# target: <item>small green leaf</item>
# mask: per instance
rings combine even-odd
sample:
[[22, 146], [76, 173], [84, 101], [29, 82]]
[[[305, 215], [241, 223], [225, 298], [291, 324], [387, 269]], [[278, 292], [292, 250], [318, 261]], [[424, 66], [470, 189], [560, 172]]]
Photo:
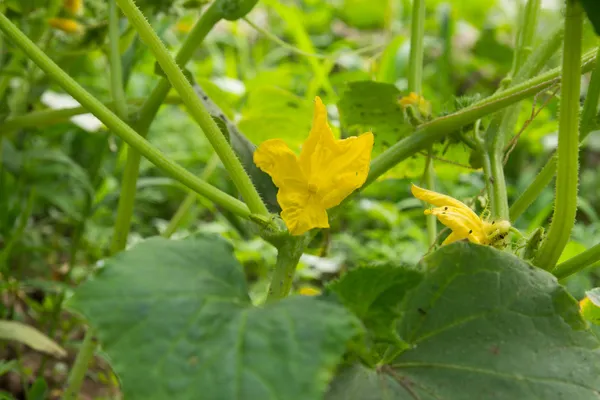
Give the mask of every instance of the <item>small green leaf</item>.
[[347, 89], [343, 93], [338, 104], [341, 126], [346, 136], [355, 136], [371, 130], [374, 134], [376, 151], [380, 151], [392, 145], [413, 132], [413, 127], [405, 123], [403, 113], [398, 101], [402, 96], [401, 92], [392, 84], [369, 81], [349, 82]]
[[600, 10], [597, 0], [581, 0], [581, 3], [597, 35], [600, 35]]
[[511, 255], [488, 247], [464, 243], [456, 243], [444, 247], [424, 259], [420, 265], [426, 272], [420, 284], [408, 293], [402, 304], [403, 317], [398, 326], [398, 334], [412, 346], [387, 365], [380, 365], [375, 371], [356, 365], [343, 370], [330, 387], [328, 400], [431, 399], [492, 399], [502, 400], [567, 399], [596, 400], [600, 391], [600, 344], [580, 315], [577, 303], [550, 273], [534, 267]]
[[0, 340], [11, 340], [20, 342], [36, 350], [50, 354], [56, 357], [63, 357], [67, 354], [65, 350], [41, 332], [30, 326], [14, 321], [0, 321]]
[[315, 298], [296, 296], [260, 307], [251, 306], [242, 268], [234, 257], [230, 245], [215, 237], [203, 237], [180, 241], [152, 238], [108, 260], [98, 276], [79, 287], [69, 305], [87, 317], [95, 330], [114, 370], [121, 379], [124, 397], [128, 399], [278, 399], [294, 400], [317, 399], [321, 397], [350, 339], [360, 332], [359, 321], [340, 305]]
[[399, 304], [407, 292], [409, 290], [418, 284], [421, 278], [421, 274], [415, 270], [399, 267], [384, 266], [380, 267], [365, 267], [353, 269], [328, 286], [328, 290], [334, 292], [343, 304], [362, 320], [369, 333], [375, 340], [399, 344], [401, 339], [395, 330], [395, 322], [400, 316]]
[[307, 138], [311, 128], [313, 111], [313, 102], [305, 100], [285, 90], [271, 86], [265, 86], [253, 90], [250, 94], [247, 102], [242, 111], [242, 118], [238, 124], [238, 128], [246, 134], [249, 139], [258, 144], [266, 140], [277, 138], [284, 140], [295, 152]]

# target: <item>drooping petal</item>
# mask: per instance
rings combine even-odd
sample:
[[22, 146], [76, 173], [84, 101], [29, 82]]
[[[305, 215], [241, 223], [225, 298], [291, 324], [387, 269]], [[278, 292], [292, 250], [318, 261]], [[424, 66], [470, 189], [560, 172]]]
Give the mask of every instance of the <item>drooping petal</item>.
[[278, 202], [282, 209], [281, 216], [292, 235], [300, 235], [314, 228], [328, 228], [329, 226], [327, 213], [320, 200], [315, 193], [310, 192], [305, 186], [288, 182], [284, 187], [280, 188], [277, 195]]
[[302, 147], [301, 153], [299, 158], [301, 166], [306, 176], [310, 176], [313, 171], [313, 166], [312, 159], [318, 144], [321, 142], [332, 144], [335, 140], [333, 133], [327, 122], [327, 109], [318, 95], [315, 99], [315, 104], [312, 127], [308, 138]]
[[286, 185], [286, 182], [301, 183], [307, 188], [308, 182], [302, 171], [298, 162], [298, 158], [281, 139], [272, 139], [264, 142], [257, 148], [253, 155], [254, 163], [262, 170], [270, 175], [275, 185], [281, 189]]
[[414, 196], [419, 199], [434, 206], [439, 207], [451, 206], [462, 210], [462, 212], [476, 223], [481, 220], [477, 214], [469, 207], [465, 204], [458, 200], [449, 196], [425, 189], [417, 186], [413, 184], [411, 187], [411, 191]]
[[314, 173], [309, 176], [309, 182], [318, 188], [318, 192], [326, 209], [336, 206], [345, 198], [363, 185], [367, 178], [369, 170], [374, 138], [372, 133], [368, 132], [357, 137], [353, 137], [342, 140], [337, 140], [332, 144], [325, 142], [320, 142], [316, 149], [313, 161], [313, 169]]
[[462, 237], [458, 234], [454, 232], [450, 232], [452, 233], [446, 238], [442, 244], [443, 245], [445, 245], [453, 243], [460, 240], [466, 239], [466, 237]]
[[425, 215], [435, 215], [439, 221], [452, 230], [455, 235], [454, 235], [453, 239], [458, 240], [467, 239], [473, 243], [482, 244], [487, 244], [487, 237], [483, 229], [481, 220], [473, 221], [462, 209], [450, 206], [432, 208], [431, 210], [425, 210]]

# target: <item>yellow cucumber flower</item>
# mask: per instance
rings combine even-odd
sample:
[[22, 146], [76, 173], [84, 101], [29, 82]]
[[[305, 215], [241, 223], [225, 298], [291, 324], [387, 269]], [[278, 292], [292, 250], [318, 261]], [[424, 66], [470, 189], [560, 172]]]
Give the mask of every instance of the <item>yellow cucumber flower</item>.
[[64, 8], [70, 13], [74, 15], [76, 15], [80, 14], [83, 8], [83, 0], [64, 0], [63, 5]]
[[368, 174], [374, 138], [371, 132], [341, 140], [336, 140], [327, 122], [327, 110], [320, 98], [316, 97], [312, 128], [306, 141], [303, 146], [299, 157], [280, 139], [271, 139], [262, 143], [254, 153], [254, 162], [262, 170], [270, 175], [274, 183], [278, 187], [277, 200], [282, 210], [281, 216], [292, 235], [300, 235], [313, 228], [328, 228], [329, 224], [326, 210], [340, 204], [342, 200], [364, 184]]
[[421, 188], [413, 184], [411, 188], [412, 194], [419, 199], [436, 207], [434, 208], [425, 210], [425, 215], [435, 215], [440, 222], [452, 230], [452, 232], [441, 245], [449, 244], [460, 240], [467, 239], [473, 243], [485, 245], [493, 244], [497, 241], [503, 239], [509, 231], [511, 226], [509, 221], [502, 220], [489, 222], [481, 218], [469, 207], [460, 201], [449, 196]]
[[413, 106], [418, 109], [418, 110], [422, 116], [429, 116], [431, 113], [431, 104], [421, 96], [413, 92], [412, 92], [407, 96], [400, 98], [399, 103], [402, 108], [406, 108], [410, 106]]
[[76, 21], [71, 19], [61, 18], [52, 18], [47, 21], [51, 27], [61, 30], [64, 32], [72, 34], [81, 32], [83, 30], [83, 26]]

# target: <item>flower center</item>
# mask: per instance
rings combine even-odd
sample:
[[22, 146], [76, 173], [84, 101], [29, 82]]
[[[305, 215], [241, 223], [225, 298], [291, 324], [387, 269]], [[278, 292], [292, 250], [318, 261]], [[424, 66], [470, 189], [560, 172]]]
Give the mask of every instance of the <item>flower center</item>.
[[313, 183], [309, 183], [308, 185], [308, 189], [309, 193], [314, 194], [318, 193], [317, 192], [317, 185]]

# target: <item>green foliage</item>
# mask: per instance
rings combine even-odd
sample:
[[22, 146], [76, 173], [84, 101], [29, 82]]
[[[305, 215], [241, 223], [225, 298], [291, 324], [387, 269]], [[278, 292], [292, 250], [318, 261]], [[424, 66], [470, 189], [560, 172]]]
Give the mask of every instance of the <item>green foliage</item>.
[[600, 10], [597, 3], [593, 0], [580, 0], [581, 3], [597, 35], [600, 35]]
[[[338, 376], [330, 388], [328, 399], [442, 398], [457, 399], [479, 398], [518, 399], [561, 399], [565, 398], [594, 399], [600, 386], [599, 343], [579, 314], [577, 303], [551, 275], [521, 261], [517, 258], [488, 247], [466, 244], [452, 244], [423, 259], [421, 266], [426, 272], [423, 280], [407, 296], [401, 307], [403, 316], [398, 326], [398, 333], [412, 348], [403, 352], [387, 365], [380, 365], [375, 371], [356, 365], [347, 369]], [[560, 358], [560, 368], [554, 363]], [[456, 382], [469, 382], [458, 386]]]
[[349, 340], [360, 332], [358, 323], [352, 315], [340, 306], [312, 298], [293, 297], [260, 307], [251, 305], [241, 267], [232, 255], [232, 247], [221, 239], [209, 237], [180, 241], [172, 241], [158, 238], [148, 239], [128, 251], [108, 260], [98, 276], [80, 287], [70, 303], [72, 308], [84, 314], [95, 328], [115, 371], [121, 378], [124, 395], [131, 399], [162, 399], [166, 397], [216, 399], [279, 397], [289, 399], [318, 398], [323, 391]]
[[394, 344], [403, 344], [395, 329], [395, 323], [401, 314], [399, 306], [408, 291], [418, 284], [421, 279], [421, 273], [407, 268], [382, 266], [379, 267], [369, 267], [357, 268], [348, 272], [338, 280], [328, 285], [327, 289], [336, 294], [342, 303], [348, 308], [362, 321], [374, 341], [382, 341]]

